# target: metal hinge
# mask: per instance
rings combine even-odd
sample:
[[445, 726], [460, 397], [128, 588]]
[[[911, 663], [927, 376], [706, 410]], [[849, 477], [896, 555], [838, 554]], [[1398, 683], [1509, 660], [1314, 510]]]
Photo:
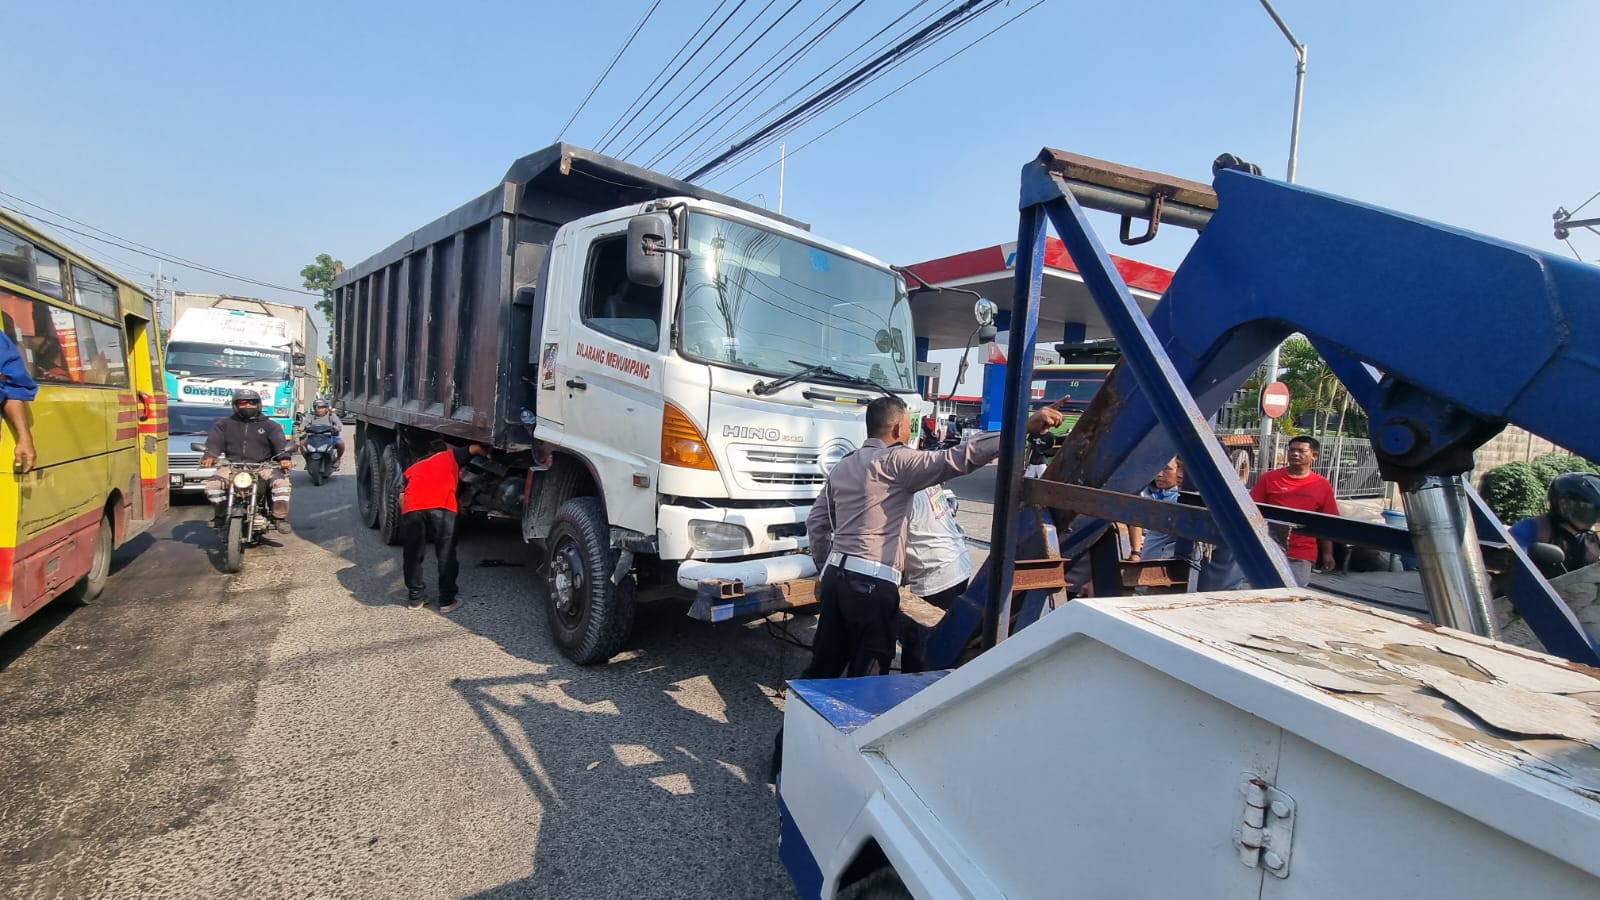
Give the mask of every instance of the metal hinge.
[[1262, 868], [1277, 878], [1288, 878], [1296, 807], [1294, 799], [1258, 777], [1246, 773], [1238, 786], [1244, 799], [1242, 823], [1233, 836], [1242, 864], [1252, 868]]

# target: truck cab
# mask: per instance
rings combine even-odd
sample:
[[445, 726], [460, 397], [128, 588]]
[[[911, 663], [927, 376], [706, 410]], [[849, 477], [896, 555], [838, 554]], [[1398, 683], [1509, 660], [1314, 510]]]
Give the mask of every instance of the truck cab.
[[[761, 557], [805, 549], [803, 521], [832, 464], [864, 441], [863, 405], [889, 392], [917, 408], [911, 317], [904, 284], [889, 266], [791, 227], [702, 200], [672, 198], [579, 220], [560, 229], [553, 245], [542, 300], [535, 435], [562, 453], [580, 457], [593, 469], [604, 492], [609, 524], [654, 539], [658, 558], [679, 564], [678, 582], [686, 587], [720, 572], [753, 585], [767, 580]], [[667, 232], [673, 242], [655, 256], [661, 282], [646, 285], [628, 277], [629, 226], [640, 219]], [[728, 569], [682, 563], [736, 560]]]

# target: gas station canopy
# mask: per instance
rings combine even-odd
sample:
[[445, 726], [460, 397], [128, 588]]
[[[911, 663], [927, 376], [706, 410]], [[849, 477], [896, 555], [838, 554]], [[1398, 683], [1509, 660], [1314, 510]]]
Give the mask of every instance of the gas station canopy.
[[[1052, 236], [1046, 240], [1038, 337], [1041, 344], [1101, 339], [1111, 336], [1090, 294], [1063, 244]], [[994, 302], [1000, 310], [995, 323], [1002, 332], [1009, 326], [1014, 287], [1016, 244], [1010, 242], [915, 264], [905, 267], [935, 287], [959, 287], [974, 291]], [[973, 298], [967, 294], [925, 291], [914, 296], [912, 307], [916, 333], [925, 341], [927, 350], [965, 347], [977, 324], [973, 315]], [[1149, 314], [1171, 281], [1171, 270], [1113, 255], [1112, 260], [1142, 309]], [[908, 289], [917, 287], [916, 279], [908, 279]]]

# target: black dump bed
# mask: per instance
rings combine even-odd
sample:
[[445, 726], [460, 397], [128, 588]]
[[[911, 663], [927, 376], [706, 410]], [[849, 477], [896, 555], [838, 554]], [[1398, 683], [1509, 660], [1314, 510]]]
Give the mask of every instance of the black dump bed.
[[792, 224], [800, 224], [737, 200], [570, 145], [556, 144], [515, 161], [498, 186], [347, 270], [334, 282], [334, 379], [342, 408], [356, 420], [383, 426], [405, 425], [515, 451], [529, 446], [535, 393], [529, 349], [536, 311], [545, 307], [536, 287], [548, 247], [560, 225], [598, 212], [667, 197], [683, 196], [715, 201]]

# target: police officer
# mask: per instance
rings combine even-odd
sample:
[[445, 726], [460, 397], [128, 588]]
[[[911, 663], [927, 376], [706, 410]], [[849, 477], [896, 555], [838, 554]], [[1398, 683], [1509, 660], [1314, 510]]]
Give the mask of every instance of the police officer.
[[[220, 456], [237, 463], [260, 463], [275, 459], [277, 467], [262, 470], [262, 476], [270, 484], [271, 516], [275, 528], [287, 534], [290, 493], [290, 479], [288, 471], [292, 465], [292, 450], [280, 424], [261, 415], [261, 398], [257, 391], [248, 388], [234, 390], [231, 400], [233, 415], [220, 419], [213, 424], [207, 436], [202, 467], [212, 467]], [[227, 483], [232, 471], [225, 465], [218, 467], [205, 483], [205, 489], [219, 523], [226, 514]]]
[[[912, 420], [906, 404], [897, 398], [883, 397], [867, 405], [867, 439], [861, 448], [836, 463], [806, 522], [810, 552], [819, 569], [818, 595], [821, 607], [811, 661], [802, 678], [828, 678], [886, 673], [895, 652], [894, 619], [899, 606], [899, 587], [905, 554], [907, 527], [915, 493], [993, 462], [1001, 450], [999, 433], [989, 433], [942, 451], [917, 451], [906, 445], [912, 433]], [[1038, 434], [1062, 422], [1059, 410], [1041, 408], [1027, 419], [1027, 432]]]

